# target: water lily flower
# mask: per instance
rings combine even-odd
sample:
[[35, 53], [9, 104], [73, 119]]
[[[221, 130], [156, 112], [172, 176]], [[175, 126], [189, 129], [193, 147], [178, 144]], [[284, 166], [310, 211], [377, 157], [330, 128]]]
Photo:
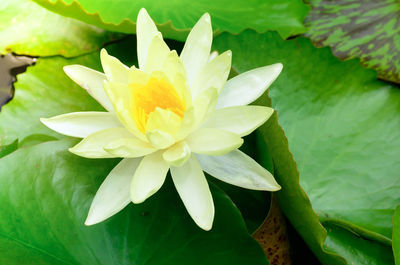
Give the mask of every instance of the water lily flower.
[[137, 44], [138, 66], [127, 67], [116, 58], [109, 55], [104, 48], [100, 54], [104, 74], [80, 65], [65, 66], [64, 71], [71, 79], [81, 86], [105, 108], [106, 112], [75, 112], [40, 120], [49, 128], [65, 135], [84, 139], [68, 151], [87, 158], [123, 158], [108, 175], [94, 196], [85, 225], [90, 225], [98, 223], [114, 215], [130, 203], [141, 203], [159, 190], [170, 170], [173, 182], [188, 212], [198, 226], [205, 230], [211, 230], [214, 217], [214, 205], [207, 181], [203, 171], [218, 179], [247, 189], [275, 191], [281, 188], [271, 174], [251, 158], [237, 149], [244, 143], [242, 137], [248, 135], [265, 122], [273, 114], [273, 109], [262, 106], [247, 105], [257, 99], [279, 75], [283, 65], [278, 63], [248, 71], [227, 81], [231, 66], [232, 51], [227, 51], [219, 55], [211, 54], [212, 32], [210, 14], [204, 14], [191, 31], [180, 55], [174, 50], [170, 50], [145, 9], [140, 9], [137, 20]]

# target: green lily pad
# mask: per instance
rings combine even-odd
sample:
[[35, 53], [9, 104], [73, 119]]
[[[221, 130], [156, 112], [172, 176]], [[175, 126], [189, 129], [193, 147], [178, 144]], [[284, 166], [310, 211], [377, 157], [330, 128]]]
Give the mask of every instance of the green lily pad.
[[83, 23], [77, 20], [60, 16], [49, 11], [43, 8], [29, 0], [2, 0], [0, 4], [0, 53], [3, 54], [11, 52], [33, 56], [43, 56], [62, 55], [68, 57], [75, 56], [91, 52], [98, 49], [104, 44], [122, 36], [121, 34], [111, 33], [97, 27]]
[[393, 251], [396, 264], [400, 264], [400, 206], [398, 206], [395, 211], [393, 218]]
[[251, 28], [261, 32], [269, 30], [277, 30], [284, 38], [307, 31], [302, 22], [309, 9], [301, 0], [283, 0], [279, 1], [267, 0], [231, 1], [226, 0], [222, 1], [203, 0], [191, 2], [181, 0], [167, 1], [129, 1], [123, 0], [111, 1], [79, 0], [33, 0], [39, 4], [53, 11], [68, 17], [72, 17], [108, 30], [126, 33], [135, 33], [136, 28], [135, 23], [140, 8], [145, 7], [166, 37], [179, 40], [184, 40], [188, 33], [203, 13], [207, 12], [211, 14], [213, 26], [216, 31], [227, 31], [233, 33], [238, 33], [247, 28]]
[[326, 249], [339, 253], [349, 261], [352, 262], [348, 264], [373, 265], [394, 265], [393, 254], [390, 248], [377, 242], [364, 239], [358, 235], [332, 224], [326, 223], [324, 225], [328, 231], [328, 236], [325, 243]]
[[216, 211], [213, 229], [209, 233], [198, 228], [187, 213], [169, 177], [162, 189], [145, 202], [137, 205], [130, 204], [126, 209], [100, 224], [88, 227], [83, 224], [93, 197], [102, 181], [117, 161], [113, 159], [85, 159], [71, 154], [66, 150], [77, 141], [65, 138], [64, 140], [51, 141], [20, 149], [0, 159], [0, 249], [4, 250], [0, 256], [0, 263], [9, 265], [30, 264], [50, 265], [63, 264], [101, 265], [140, 264], [168, 265], [183, 264], [208, 264], [212, 265], [229, 264], [237, 264], [266, 265], [268, 262], [261, 248], [249, 234], [238, 210], [227, 196], [215, 186], [211, 185]]
[[[302, 236], [321, 260], [321, 249], [326, 233], [314, 216], [307, 197], [303, 192], [301, 187], [305, 190], [316, 213], [321, 222], [335, 222], [364, 237], [381, 243], [390, 248], [392, 233], [392, 216], [395, 208], [400, 202], [400, 176], [400, 164], [394, 158], [399, 157], [400, 143], [400, 91], [393, 85], [377, 80], [375, 72], [361, 67], [357, 60], [342, 62], [333, 57], [329, 49], [315, 49], [309, 40], [302, 38], [284, 41], [275, 33], [257, 34], [252, 31], [247, 31], [237, 36], [224, 34], [215, 40], [216, 47], [221, 51], [230, 48], [233, 53], [233, 67], [241, 72], [260, 66], [281, 62], [284, 66], [283, 72], [270, 88], [271, 105], [276, 109], [297, 166], [292, 160], [291, 154], [285, 149], [286, 141], [285, 137], [273, 123], [275, 116], [261, 129], [273, 158], [276, 178], [283, 188], [277, 194], [285, 213]], [[297, 181], [297, 167], [300, 174], [300, 187]], [[326, 264], [337, 264], [325, 261]]]
[[400, 6], [398, 0], [355, 0], [351, 1], [341, 0], [334, 1], [326, 0], [308, 0], [307, 2], [313, 7], [305, 21], [306, 26], [310, 28], [304, 35], [310, 37], [317, 46], [331, 46], [334, 54], [341, 59], [360, 58], [362, 64], [377, 71], [380, 78], [398, 83], [400, 83]]

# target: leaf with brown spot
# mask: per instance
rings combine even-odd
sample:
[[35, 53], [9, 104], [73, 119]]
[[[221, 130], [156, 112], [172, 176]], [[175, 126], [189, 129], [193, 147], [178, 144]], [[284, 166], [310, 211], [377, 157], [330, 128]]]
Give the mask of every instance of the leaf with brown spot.
[[270, 207], [270, 210], [267, 217], [263, 223], [257, 231], [252, 235], [259, 243], [262, 247], [271, 265], [288, 265], [292, 264], [290, 256], [290, 247], [288, 238], [288, 234], [286, 228], [286, 223], [283, 215], [279, 207], [278, 201], [276, 196], [272, 195]]

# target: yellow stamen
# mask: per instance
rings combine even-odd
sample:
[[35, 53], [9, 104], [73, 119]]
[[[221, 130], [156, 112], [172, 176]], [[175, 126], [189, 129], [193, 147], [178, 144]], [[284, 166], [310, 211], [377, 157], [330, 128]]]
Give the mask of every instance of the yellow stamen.
[[135, 109], [133, 110], [138, 129], [145, 134], [145, 130], [149, 114], [154, 111], [157, 107], [174, 112], [174, 113], [183, 118], [184, 114], [186, 108], [184, 100], [180, 97], [173, 86], [166, 80], [162, 78], [158, 78], [151, 76], [146, 85], [140, 84], [130, 84], [130, 88], [132, 89], [133, 101]]

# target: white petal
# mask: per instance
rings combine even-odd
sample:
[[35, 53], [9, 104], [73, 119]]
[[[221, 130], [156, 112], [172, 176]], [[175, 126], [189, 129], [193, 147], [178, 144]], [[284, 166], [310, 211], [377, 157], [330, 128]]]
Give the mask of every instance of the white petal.
[[112, 128], [99, 131], [90, 135], [85, 138], [75, 146], [69, 149], [69, 151], [77, 155], [88, 158], [107, 158], [118, 157], [105, 151], [104, 148], [106, 146], [110, 143], [121, 138], [135, 138], [131, 133], [124, 128], [121, 127], [117, 128]]
[[175, 143], [175, 138], [170, 134], [166, 132], [159, 130], [155, 130], [148, 132], [146, 132], [146, 136], [151, 145], [155, 148], [159, 149], [163, 149], [167, 148], [173, 144]]
[[112, 56], [108, 55], [107, 51], [103, 48], [100, 53], [101, 64], [102, 64], [103, 69], [108, 81], [113, 82], [128, 83], [129, 79], [129, 68], [118, 60], [118, 59]]
[[158, 152], [144, 157], [136, 171], [132, 180], [131, 185], [131, 199], [133, 203], [140, 203], [144, 201], [159, 190], [164, 182], [169, 169], [169, 165], [162, 157], [162, 152]]
[[190, 148], [189, 147], [184, 141], [182, 141], [175, 144], [169, 148], [163, 153], [163, 157], [165, 161], [166, 161], [171, 165], [176, 167], [180, 167], [181, 166], [190, 158], [191, 152]]
[[78, 65], [69, 65], [63, 67], [65, 73], [76, 83], [83, 88], [98, 102], [109, 112], [114, 112], [113, 107], [108, 98], [104, 90], [103, 85], [103, 81], [106, 80], [106, 76], [104, 74], [84, 66]]
[[235, 150], [223, 156], [214, 156], [196, 155], [197, 158], [203, 170], [212, 176], [227, 183], [248, 189], [257, 190], [276, 191], [281, 188], [274, 178], [271, 173], [266, 170], [250, 157], [238, 150]]
[[211, 87], [206, 89], [201, 93], [196, 98], [193, 102], [194, 127], [195, 128], [201, 124], [215, 109], [216, 104], [217, 106], [218, 96], [218, 92], [216, 88]]
[[268, 118], [272, 115], [274, 110], [272, 108], [260, 106], [239, 106], [235, 107], [230, 107], [216, 110], [211, 114], [207, 120], [202, 126], [204, 128], [216, 128], [225, 130], [236, 134], [243, 137], [249, 134], [268, 120]]
[[83, 138], [95, 132], [110, 128], [118, 127], [122, 126], [115, 115], [115, 114], [107, 112], [75, 112], [73, 113], [64, 114], [49, 118], [41, 118], [40, 121], [48, 127], [53, 130], [59, 133], [69, 136]]
[[243, 143], [243, 139], [236, 134], [226, 131], [218, 129], [208, 128], [204, 128], [197, 130], [186, 138], [187, 143], [192, 151], [192, 152], [201, 154], [214, 155], [222, 155], [240, 147]]
[[231, 79], [227, 82], [225, 86], [220, 93], [218, 101], [217, 108], [223, 108], [233, 106], [238, 106], [247, 105], [251, 103], [261, 96], [272, 83], [276, 79], [280, 73], [283, 67], [281, 63], [271, 65], [254, 69], [239, 75]]
[[129, 186], [133, 175], [141, 159], [123, 159], [109, 174], [103, 182], [97, 192], [91, 204], [88, 216], [85, 222], [85, 225], [92, 225], [101, 222], [117, 213], [130, 203], [130, 193]]
[[176, 137], [177, 141], [183, 140], [189, 134], [193, 131], [195, 124], [196, 120], [195, 119], [195, 112], [193, 107], [189, 107], [186, 111], [182, 120], [181, 126]]
[[[182, 62], [180, 58], [175, 50], [171, 50], [168, 54], [164, 61], [162, 68], [162, 72], [166, 75], [171, 82], [173, 82], [176, 77], [176, 75], [181, 75], [183, 78], [182, 82], [186, 83], [186, 71]], [[177, 89], [176, 86], [175, 89]]]
[[212, 32], [211, 19], [209, 14], [205, 13], [196, 24], [191, 31], [188, 36], [183, 49], [180, 56], [187, 72], [188, 80], [190, 86], [192, 86], [199, 72], [203, 69], [206, 64], [208, 60], [211, 48], [212, 38]]
[[169, 48], [163, 39], [161, 33], [158, 33], [158, 34], [154, 36], [153, 40], [152, 40], [148, 49], [148, 53], [147, 60], [145, 66], [145, 70], [147, 73], [151, 73], [154, 71], [161, 71], [163, 68], [164, 63], [170, 53], [170, 49]]
[[229, 75], [231, 67], [231, 63], [232, 55], [231, 51], [227, 51], [220, 55], [219, 55], [211, 61], [207, 63], [203, 69], [199, 73], [196, 78], [194, 83], [190, 87], [193, 99], [195, 99], [201, 92], [210, 87], [216, 88], [219, 93], [225, 84]]
[[158, 32], [157, 28], [153, 21], [150, 17], [146, 10], [147, 9], [142, 8], [139, 12], [137, 19], [136, 31], [137, 39], [137, 51], [139, 67], [142, 70], [144, 70], [147, 59], [149, 46], [154, 37]]
[[181, 167], [171, 167], [171, 173], [174, 184], [188, 212], [199, 227], [207, 231], [211, 229], [214, 217], [214, 206], [212, 196], [207, 181], [201, 168], [195, 157], [193, 156]]
[[144, 156], [154, 152], [157, 150], [148, 143], [141, 140], [137, 138], [121, 138], [113, 141], [103, 147], [104, 150], [113, 155], [117, 157], [132, 158]]
[[172, 80], [172, 85], [175, 89], [180, 97], [182, 98], [184, 102], [186, 107], [190, 107], [192, 104], [192, 98], [189, 86], [185, 75], [178, 72]]

